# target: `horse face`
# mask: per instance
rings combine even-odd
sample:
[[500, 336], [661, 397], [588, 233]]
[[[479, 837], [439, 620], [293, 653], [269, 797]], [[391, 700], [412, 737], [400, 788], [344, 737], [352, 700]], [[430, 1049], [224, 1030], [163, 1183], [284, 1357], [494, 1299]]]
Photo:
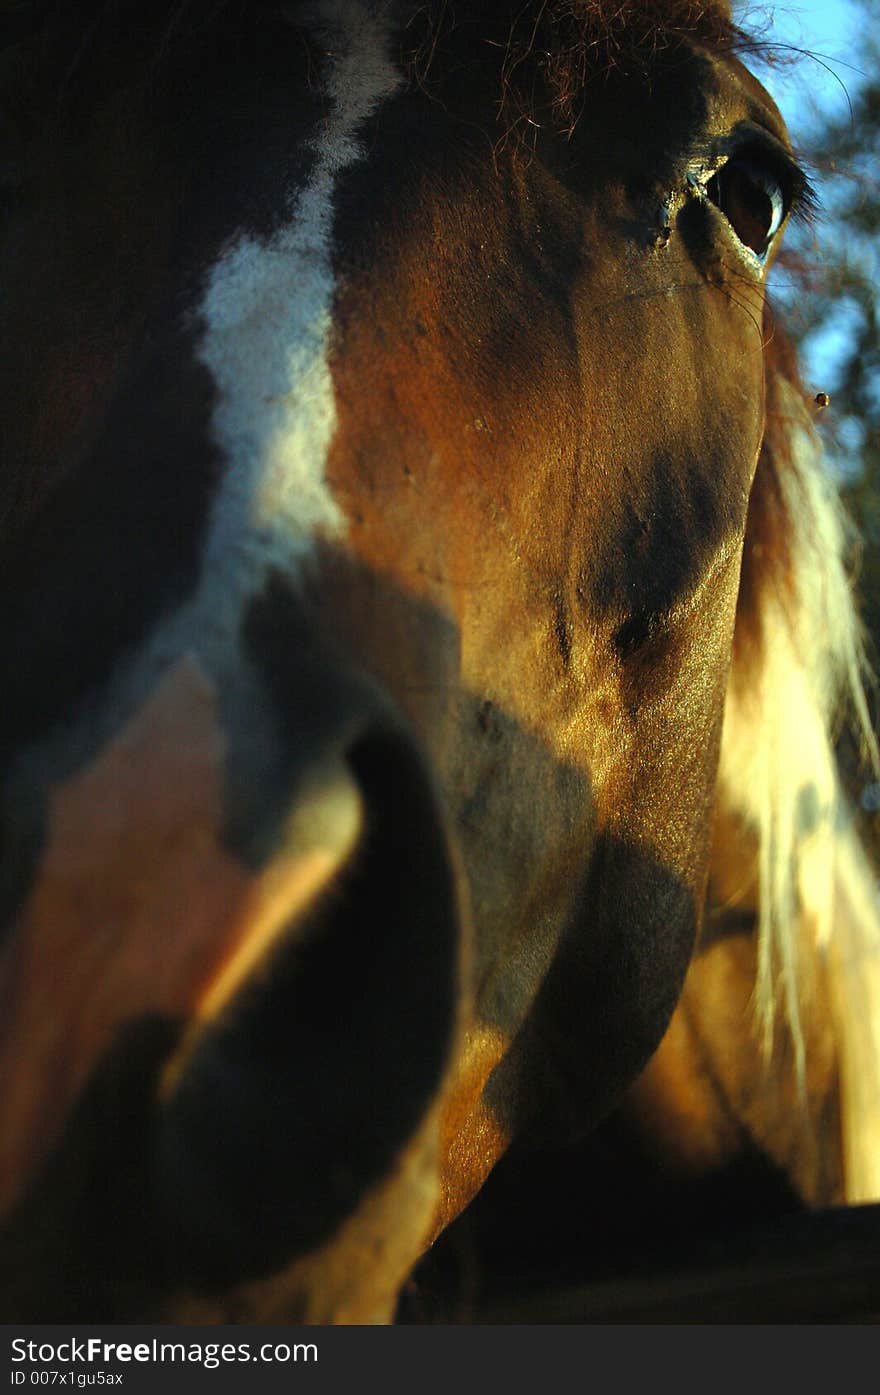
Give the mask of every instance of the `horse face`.
[[4, 539], [4, 1024], [0, 1064], [11, 1124], [0, 1179], [17, 1313], [362, 1317], [383, 1314], [425, 1243], [470, 1199], [512, 1136], [527, 1126], [582, 1131], [600, 1119], [657, 1045], [680, 990], [699, 916], [748, 493], [762, 433], [762, 254], [790, 177], [784, 130], [764, 91], [699, 33], [652, 66], [638, 44], [619, 71], [587, 82], [573, 135], [535, 126], [534, 142], [498, 141], [497, 102], [506, 73], [477, 23], [440, 42], [426, 84], [407, 79], [400, 62], [403, 8], [325, 2], [239, 29], [232, 18], [187, 32], [145, 72], [92, 89], [56, 150], [60, 118], [30, 135], [31, 188], [7, 230], [7, 334], [20, 347], [3, 390], [13, 456]]

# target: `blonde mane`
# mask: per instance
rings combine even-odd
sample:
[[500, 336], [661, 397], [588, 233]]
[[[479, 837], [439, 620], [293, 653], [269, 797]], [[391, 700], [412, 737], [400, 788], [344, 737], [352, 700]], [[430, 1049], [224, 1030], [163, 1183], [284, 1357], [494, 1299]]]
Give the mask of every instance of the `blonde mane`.
[[834, 749], [839, 720], [847, 715], [858, 731], [864, 756], [876, 771], [880, 762], [865, 695], [870, 676], [847, 566], [852, 531], [827, 469], [809, 405], [784, 346], [770, 355], [767, 394], [767, 439], [757, 473], [747, 538], [734, 659], [728, 690], [719, 774], [719, 809], [742, 830], [749, 849], [739, 902], [754, 909], [757, 923], [757, 971], [753, 1005], [766, 1061], [770, 1059], [780, 1015], [788, 1024], [799, 1091], [804, 1098], [807, 1070], [804, 1021], [817, 1008], [816, 977], [822, 975], [832, 1011], [840, 1088], [845, 1188], [848, 1201], [880, 1197], [880, 915], [875, 877], [857, 836], [854, 814], [842, 790]]

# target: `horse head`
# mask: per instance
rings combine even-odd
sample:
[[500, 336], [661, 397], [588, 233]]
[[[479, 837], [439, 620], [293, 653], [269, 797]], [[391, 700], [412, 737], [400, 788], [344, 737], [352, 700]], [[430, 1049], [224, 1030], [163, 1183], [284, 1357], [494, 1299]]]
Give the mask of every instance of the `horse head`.
[[791, 375], [769, 358], [765, 281], [785, 226], [808, 192], [777, 108], [737, 55], [740, 37], [722, 6], [710, 3], [429, 6], [398, 0], [309, 0], [284, 6], [144, 5], [130, 0], [81, 31], [39, 7], [5, 55], [5, 81], [21, 99], [22, 190], [4, 232], [7, 451], [2, 538], [2, 970], [0, 1203], [7, 1218], [8, 1303], [16, 1316], [385, 1318], [418, 1255], [467, 1204], [515, 1137], [579, 1137], [606, 1116], [656, 1051], [679, 1000], [701, 924], [723, 817], [740, 818], [743, 758], [727, 697], [760, 586], [751, 584], [770, 484], [772, 434], [812, 429]]

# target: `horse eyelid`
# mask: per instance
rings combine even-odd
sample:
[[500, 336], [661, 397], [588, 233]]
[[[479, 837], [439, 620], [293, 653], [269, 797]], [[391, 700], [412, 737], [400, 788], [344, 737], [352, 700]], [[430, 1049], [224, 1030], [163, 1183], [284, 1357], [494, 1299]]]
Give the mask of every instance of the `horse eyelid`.
[[[693, 163], [686, 176], [690, 191], [698, 198], [714, 205], [729, 223], [733, 234], [755, 261], [756, 267], [764, 265], [787, 220], [792, 219], [810, 221], [814, 215], [817, 201], [807, 175], [787, 148], [768, 134], [761, 132], [746, 139], [731, 140], [713, 156]], [[751, 241], [747, 205], [743, 210], [747, 215], [745, 225], [736, 215], [736, 205], [728, 205], [723, 195], [730, 172], [743, 178], [756, 189], [763, 189], [770, 205], [771, 217], [760, 244]]]
[[788, 147], [770, 133], [759, 127], [752, 127], [746, 136], [732, 139], [724, 153], [728, 159], [736, 158], [745, 160], [765, 170], [777, 181], [784, 196], [785, 216], [810, 220], [817, 212], [818, 202], [815, 190], [805, 170]]

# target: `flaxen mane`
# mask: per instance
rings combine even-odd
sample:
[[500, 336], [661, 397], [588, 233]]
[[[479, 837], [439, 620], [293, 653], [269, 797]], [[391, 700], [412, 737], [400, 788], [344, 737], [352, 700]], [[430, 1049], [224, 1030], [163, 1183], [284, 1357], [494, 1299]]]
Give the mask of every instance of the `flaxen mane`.
[[[718, 791], [720, 825], [738, 828], [748, 851], [739, 868], [739, 902], [754, 909], [759, 932], [755, 1008], [766, 1056], [770, 1056], [779, 1009], [787, 1019], [801, 1086], [806, 1074], [804, 1018], [817, 1008], [816, 965], [826, 974], [839, 1044], [845, 1133], [848, 1091], [855, 1089], [868, 1101], [880, 1082], [880, 928], [874, 877], [855, 835], [854, 816], [841, 789], [834, 748], [841, 721], [850, 720], [858, 730], [865, 758], [877, 769], [878, 752], [865, 693], [870, 676], [848, 568], [854, 535], [827, 469], [813, 418], [816, 410], [800, 383], [793, 354], [778, 330], [767, 346], [767, 427], [750, 503], [733, 663], [726, 708]], [[843, 1145], [860, 1156], [845, 1158], [848, 1195], [876, 1196], [880, 1182], [875, 1122], [871, 1138]], [[723, 861], [730, 854], [722, 839], [715, 856]], [[857, 1066], [846, 1062], [851, 1050], [859, 1057]]]

